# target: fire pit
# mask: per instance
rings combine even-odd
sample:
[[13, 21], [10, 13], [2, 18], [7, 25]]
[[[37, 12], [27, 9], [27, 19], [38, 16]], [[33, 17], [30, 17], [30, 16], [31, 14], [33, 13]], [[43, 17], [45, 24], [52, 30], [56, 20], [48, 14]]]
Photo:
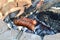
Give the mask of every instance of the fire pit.
[[[57, 33], [60, 32], [60, 30], [59, 25], [60, 27], [59, 23], [60, 23], [59, 19], [57, 19], [58, 17], [59, 16], [53, 13], [54, 12], [47, 11], [43, 11], [38, 13], [35, 11], [36, 12], [32, 12], [32, 14], [27, 17], [33, 19], [37, 20], [37, 26], [36, 24], [35, 29], [36, 30], [32, 31], [26, 28], [23, 28], [21, 29], [22, 31], [34, 34], [41, 36], [43, 40], [43, 38], [46, 34], [47, 35], [52, 35]], [[11, 14], [8, 18], [5, 18], [10, 20], [7, 21], [6, 19], [5, 22], [8, 22], [6, 23], [10, 24], [11, 27], [16, 30], [17, 28], [17, 27], [13, 22], [14, 17], [12, 18], [10, 18]], [[17, 12], [16, 11], [16, 13], [17, 13]], [[14, 14], [15, 14], [15, 13], [14, 12]], [[12, 13], [12, 15], [13, 15], [13, 14]], [[53, 17], [52, 18], [52, 16], [53, 16]]]

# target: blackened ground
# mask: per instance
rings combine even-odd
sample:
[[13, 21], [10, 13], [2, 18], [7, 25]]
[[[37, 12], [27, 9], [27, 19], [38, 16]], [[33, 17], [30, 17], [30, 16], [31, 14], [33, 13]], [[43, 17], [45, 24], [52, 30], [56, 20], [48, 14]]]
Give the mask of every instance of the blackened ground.
[[51, 26], [50, 27], [54, 28], [52, 29], [60, 30], [60, 14], [59, 13], [55, 13], [50, 11], [46, 11], [44, 12], [45, 11], [42, 12], [37, 15], [37, 19], [41, 21], [43, 21], [47, 26], [47, 24]]

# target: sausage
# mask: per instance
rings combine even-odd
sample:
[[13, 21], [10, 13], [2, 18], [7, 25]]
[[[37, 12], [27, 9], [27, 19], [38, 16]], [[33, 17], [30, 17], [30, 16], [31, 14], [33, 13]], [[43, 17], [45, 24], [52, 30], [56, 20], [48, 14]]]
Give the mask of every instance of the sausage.
[[35, 20], [24, 17], [22, 17], [19, 19], [27, 21], [33, 24], [34, 25], [38, 24], [37, 23], [37, 21]]
[[33, 31], [35, 26], [29, 22], [22, 20], [18, 19], [20, 20], [14, 20], [14, 24], [18, 26], [22, 26], [26, 27], [31, 30]]

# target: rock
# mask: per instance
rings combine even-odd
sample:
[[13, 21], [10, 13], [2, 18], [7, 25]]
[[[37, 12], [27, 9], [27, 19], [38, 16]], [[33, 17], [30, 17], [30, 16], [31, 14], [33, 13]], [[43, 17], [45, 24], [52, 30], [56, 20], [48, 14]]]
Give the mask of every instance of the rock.
[[60, 40], [60, 33], [59, 33], [52, 35], [48, 35], [44, 37], [44, 40]]
[[18, 33], [18, 32], [12, 29], [10, 30], [8, 30], [1, 34], [0, 35], [0, 40], [14, 40], [16, 37]]
[[41, 37], [37, 35], [29, 33], [23, 32], [22, 36], [21, 36], [20, 40], [41, 40]]
[[0, 34], [3, 32], [8, 29], [8, 27], [6, 23], [4, 21], [0, 20]]
[[8, 26], [7, 25], [4, 21], [0, 20], [0, 40], [13, 40], [16, 36], [18, 33], [18, 31], [12, 29], [8, 30]]

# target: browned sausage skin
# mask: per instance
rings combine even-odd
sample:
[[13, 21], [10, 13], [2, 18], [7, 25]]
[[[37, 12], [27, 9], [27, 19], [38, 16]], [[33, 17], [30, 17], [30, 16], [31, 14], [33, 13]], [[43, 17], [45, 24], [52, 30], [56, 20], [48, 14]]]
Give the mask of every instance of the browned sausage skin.
[[18, 26], [22, 26], [26, 27], [31, 30], [33, 31], [35, 26], [34, 24], [33, 26], [33, 24], [29, 22], [24, 20], [19, 20], [21, 19], [17, 20], [15, 18], [14, 23], [14, 24]]
[[37, 21], [35, 20], [24, 17], [22, 17], [19, 19], [27, 21], [33, 24], [34, 25], [38, 24], [37, 23]]

